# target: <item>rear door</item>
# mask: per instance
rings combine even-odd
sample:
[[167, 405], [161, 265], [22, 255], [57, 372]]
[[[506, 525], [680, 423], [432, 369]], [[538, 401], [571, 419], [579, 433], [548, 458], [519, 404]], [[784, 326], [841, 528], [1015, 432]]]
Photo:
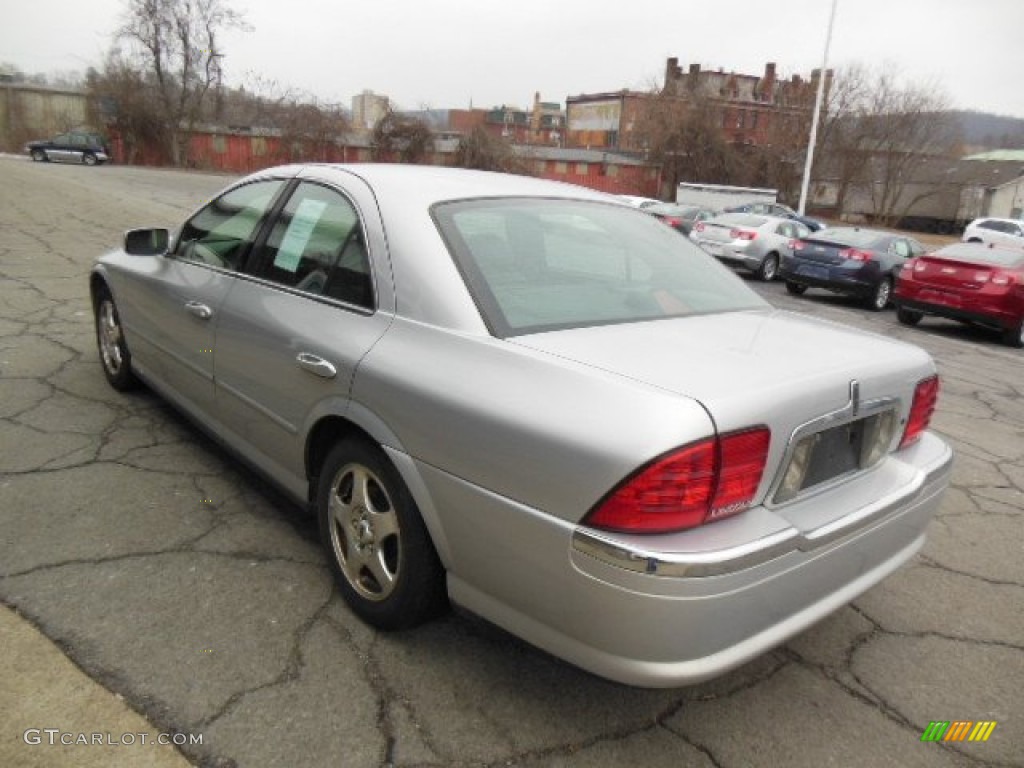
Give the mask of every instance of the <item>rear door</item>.
[[[251, 459], [296, 493], [301, 493], [306, 431], [319, 416], [344, 413], [356, 366], [390, 324], [393, 309], [390, 282], [386, 261], [381, 244], [381, 225], [371, 193], [363, 182], [354, 178], [348, 190], [312, 179], [299, 182], [257, 246], [246, 279], [240, 279], [225, 301], [217, 331], [216, 372], [216, 399], [219, 418], [248, 444]], [[379, 233], [375, 238], [366, 236], [369, 229]]]

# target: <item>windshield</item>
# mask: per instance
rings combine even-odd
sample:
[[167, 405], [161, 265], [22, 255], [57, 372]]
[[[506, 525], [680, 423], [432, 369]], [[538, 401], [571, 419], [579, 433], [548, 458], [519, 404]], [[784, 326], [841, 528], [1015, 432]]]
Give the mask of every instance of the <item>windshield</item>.
[[498, 337], [558, 329], [757, 308], [769, 306], [738, 277], [676, 232], [645, 213], [625, 207], [594, 202], [541, 199], [483, 199], [439, 204], [431, 211], [489, 328]]

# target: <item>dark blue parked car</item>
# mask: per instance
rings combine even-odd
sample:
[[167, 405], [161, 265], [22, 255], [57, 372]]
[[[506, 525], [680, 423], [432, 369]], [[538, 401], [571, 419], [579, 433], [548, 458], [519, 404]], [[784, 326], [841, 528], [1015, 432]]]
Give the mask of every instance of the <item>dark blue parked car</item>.
[[784, 256], [779, 273], [791, 295], [801, 295], [809, 288], [820, 288], [863, 299], [871, 310], [881, 311], [889, 304], [896, 278], [903, 265], [908, 259], [925, 253], [925, 248], [915, 240], [899, 234], [884, 231], [849, 227], [823, 229], [790, 244], [791, 255]]

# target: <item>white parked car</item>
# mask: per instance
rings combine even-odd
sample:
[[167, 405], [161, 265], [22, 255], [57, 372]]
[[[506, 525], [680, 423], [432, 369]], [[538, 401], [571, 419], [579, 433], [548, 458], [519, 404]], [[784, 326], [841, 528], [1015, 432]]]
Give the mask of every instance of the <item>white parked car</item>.
[[662, 204], [662, 201], [651, 198], [641, 196], [623, 195], [618, 195], [617, 197], [628, 204], [636, 208], [645, 209], [652, 206]]
[[775, 279], [783, 259], [791, 255], [790, 243], [809, 236], [812, 232], [798, 221], [741, 212], [724, 213], [705, 222], [696, 223], [688, 236], [704, 250], [730, 266], [742, 268], [755, 273], [761, 280], [769, 282]]
[[977, 218], [966, 227], [962, 238], [964, 242], [1024, 246], [1024, 221], [1015, 219], [993, 218]]

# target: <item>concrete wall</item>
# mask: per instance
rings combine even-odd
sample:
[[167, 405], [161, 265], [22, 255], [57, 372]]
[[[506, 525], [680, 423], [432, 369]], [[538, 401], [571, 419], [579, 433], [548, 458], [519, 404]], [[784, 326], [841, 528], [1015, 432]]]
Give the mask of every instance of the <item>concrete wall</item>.
[[985, 214], [990, 216], [1004, 218], [1024, 218], [1024, 176], [996, 188], [992, 191]]
[[0, 83], [0, 150], [11, 152], [20, 152], [27, 141], [46, 138], [71, 129], [85, 126], [88, 121], [86, 96], [83, 92], [62, 90], [20, 83]]

